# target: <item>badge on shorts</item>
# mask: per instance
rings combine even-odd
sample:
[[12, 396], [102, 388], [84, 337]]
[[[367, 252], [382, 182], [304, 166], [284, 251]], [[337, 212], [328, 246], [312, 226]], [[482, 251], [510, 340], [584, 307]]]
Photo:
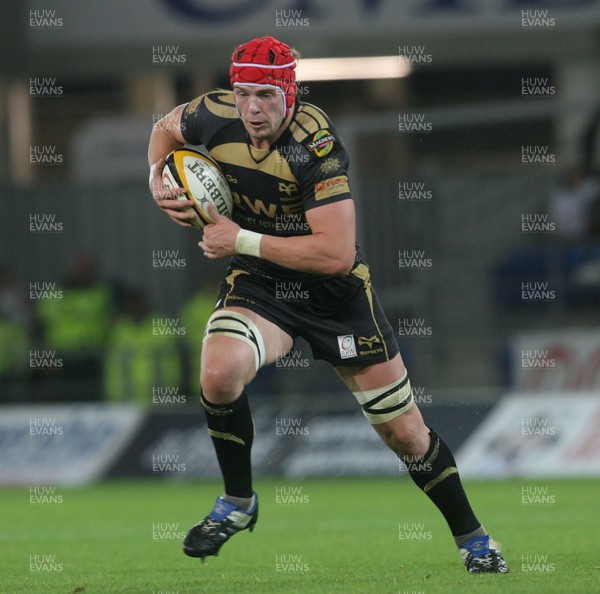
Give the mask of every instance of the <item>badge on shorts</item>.
[[338, 344], [341, 358], [344, 359], [355, 357], [357, 356], [357, 352], [354, 337], [353, 335], [343, 335], [341, 336], [337, 336]]

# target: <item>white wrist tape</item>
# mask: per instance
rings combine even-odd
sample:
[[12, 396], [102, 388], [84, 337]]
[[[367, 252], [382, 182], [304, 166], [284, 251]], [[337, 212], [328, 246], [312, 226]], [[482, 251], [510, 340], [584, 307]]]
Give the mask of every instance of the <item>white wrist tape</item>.
[[260, 243], [263, 236], [262, 234], [244, 229], [240, 229], [236, 237], [235, 246], [236, 253], [249, 256], [260, 257]]
[[152, 164], [150, 168], [149, 179], [149, 185], [151, 184], [153, 179], [157, 164], [155, 163], [156, 164]]

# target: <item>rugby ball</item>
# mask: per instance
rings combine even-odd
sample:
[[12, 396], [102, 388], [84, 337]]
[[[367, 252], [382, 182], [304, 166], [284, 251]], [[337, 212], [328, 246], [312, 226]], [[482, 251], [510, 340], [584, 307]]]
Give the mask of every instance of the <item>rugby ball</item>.
[[188, 211], [195, 211], [196, 217], [190, 222], [195, 228], [203, 229], [206, 225], [214, 222], [208, 214], [207, 209], [208, 204], [212, 204], [220, 214], [230, 218], [233, 210], [233, 201], [228, 183], [218, 164], [209, 157], [197, 150], [185, 147], [174, 150], [167, 155], [162, 173], [162, 182], [165, 189], [182, 188], [187, 191], [179, 198], [185, 200], [189, 198], [195, 203]]

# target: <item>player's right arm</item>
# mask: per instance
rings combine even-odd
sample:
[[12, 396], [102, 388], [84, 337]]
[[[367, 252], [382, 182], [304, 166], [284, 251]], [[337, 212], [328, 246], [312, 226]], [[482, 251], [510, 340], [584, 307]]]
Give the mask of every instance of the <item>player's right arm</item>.
[[148, 160], [150, 168], [149, 188], [158, 206], [178, 225], [188, 227], [192, 225], [188, 222], [196, 215], [192, 212], [183, 212], [194, 204], [189, 200], [177, 200], [178, 196], [184, 193], [183, 189], [178, 188], [170, 190], [165, 189], [162, 182], [162, 170], [164, 166], [166, 156], [173, 150], [184, 146], [186, 142], [181, 132], [181, 115], [187, 104], [182, 104], [174, 109], [153, 126], [148, 149]]

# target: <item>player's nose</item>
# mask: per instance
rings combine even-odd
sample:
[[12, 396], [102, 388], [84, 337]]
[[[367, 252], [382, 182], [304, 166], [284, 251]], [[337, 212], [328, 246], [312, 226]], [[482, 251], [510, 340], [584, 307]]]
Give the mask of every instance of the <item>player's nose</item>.
[[254, 114], [259, 113], [260, 111], [260, 102], [255, 98], [251, 97], [248, 102], [248, 111]]

